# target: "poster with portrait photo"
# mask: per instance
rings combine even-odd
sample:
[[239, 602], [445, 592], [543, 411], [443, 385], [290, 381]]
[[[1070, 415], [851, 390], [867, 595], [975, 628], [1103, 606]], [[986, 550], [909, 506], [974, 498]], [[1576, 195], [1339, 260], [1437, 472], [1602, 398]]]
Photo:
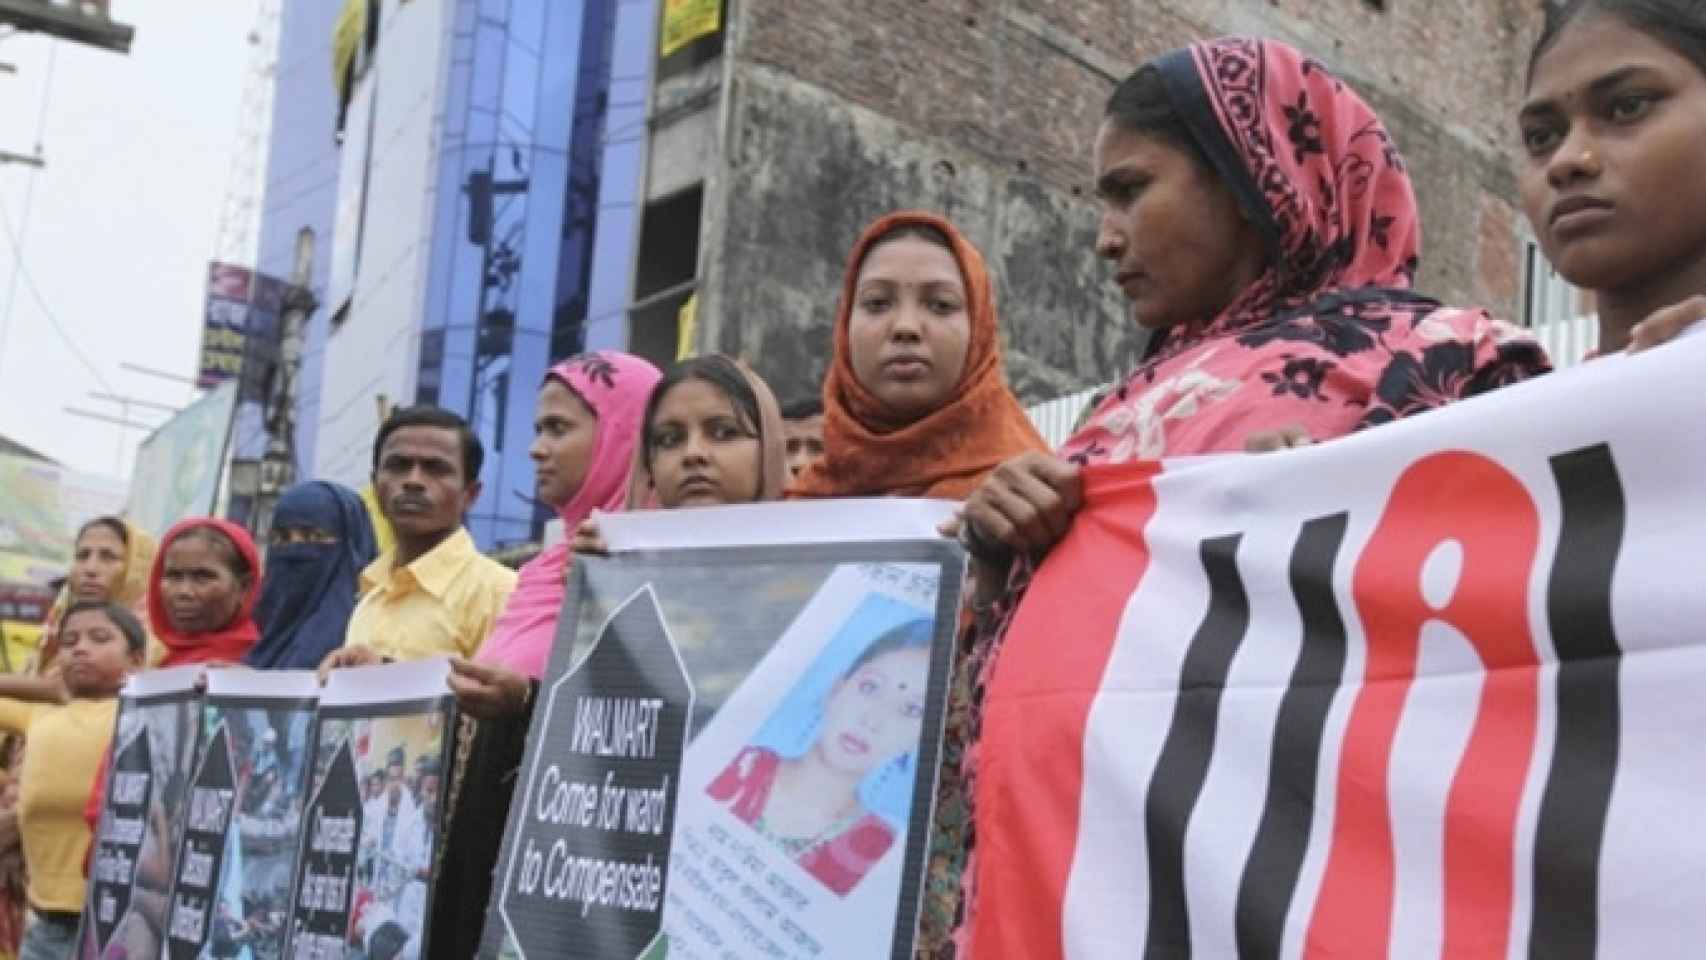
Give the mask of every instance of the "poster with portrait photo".
[[75, 956], [80, 960], [101, 960], [108, 957], [159, 957], [163, 941], [178, 826], [181, 822], [196, 753], [200, 699], [196, 686], [198, 667], [148, 671], [130, 677], [122, 689], [103, 806], [90, 856], [86, 901]]
[[313, 789], [305, 811], [289, 920], [290, 938], [286, 956], [295, 960], [416, 960], [426, 954], [434, 874], [443, 833], [443, 793], [453, 734], [454, 700], [447, 686], [448, 659], [427, 660], [332, 671], [322, 692], [313, 739]]
[[282, 957], [294, 864], [311, 759], [310, 736], [319, 690], [318, 678], [310, 671], [258, 671], [236, 668], [209, 670], [201, 717], [200, 745], [181, 829], [166, 931], [166, 954], [169, 960], [219, 960], [238, 957], [267, 960]]
[[540, 689], [480, 952], [481, 957], [910, 957], [916, 924], [965, 559], [959, 546], [935, 534], [947, 506], [897, 500], [891, 513], [855, 502], [726, 507], [607, 517], [608, 557], [577, 559], [553, 657]]

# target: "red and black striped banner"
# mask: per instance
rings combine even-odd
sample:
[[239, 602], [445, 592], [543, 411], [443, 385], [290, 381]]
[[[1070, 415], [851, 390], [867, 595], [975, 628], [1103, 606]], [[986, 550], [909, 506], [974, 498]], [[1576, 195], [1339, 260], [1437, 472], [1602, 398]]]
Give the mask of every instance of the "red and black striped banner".
[[1037, 575], [1001, 651], [986, 695], [979, 768], [972, 952], [975, 957], [1696, 957], [1706, 942], [1706, 830], [1696, 812], [1706, 784], [1706, 584], [1706, 395], [1698, 387], [1706, 337], [1690, 337], [1637, 358], [1613, 358], [1353, 437], [1285, 454], [1204, 459], [1089, 470], [1086, 509]]

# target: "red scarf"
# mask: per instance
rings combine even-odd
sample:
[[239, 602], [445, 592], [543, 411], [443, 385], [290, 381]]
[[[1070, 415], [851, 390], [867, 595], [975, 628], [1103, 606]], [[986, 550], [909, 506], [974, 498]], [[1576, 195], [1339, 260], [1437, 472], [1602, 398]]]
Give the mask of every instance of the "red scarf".
[[[251, 617], [260, 593], [261, 571], [259, 552], [245, 529], [227, 521], [211, 518], [193, 518], [179, 522], [167, 532], [154, 559], [148, 590], [148, 614], [154, 633], [168, 652], [157, 667], [171, 667], [212, 662], [238, 663], [259, 638], [259, 630]], [[248, 564], [251, 576], [242, 603], [234, 619], [219, 630], [191, 634], [178, 631], [171, 623], [160, 587], [168, 548], [184, 533], [199, 528], [211, 529], [226, 537]]]

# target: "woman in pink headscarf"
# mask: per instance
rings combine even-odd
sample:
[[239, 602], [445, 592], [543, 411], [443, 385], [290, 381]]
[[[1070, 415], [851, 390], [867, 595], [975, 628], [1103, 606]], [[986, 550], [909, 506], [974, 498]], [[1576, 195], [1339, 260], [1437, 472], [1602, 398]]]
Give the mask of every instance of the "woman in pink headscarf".
[[[474, 661], [454, 660], [450, 684], [468, 721], [462, 729], [447, 802], [446, 840], [430, 940], [433, 956], [462, 958], [475, 955], [517, 769], [520, 764], [535, 693], [555, 640], [571, 552], [567, 542], [550, 547], [521, 569], [517, 587]], [[535, 440], [530, 453], [535, 462], [537, 499], [553, 506], [571, 534], [594, 510], [621, 510], [626, 499], [646, 400], [662, 374], [647, 361], [621, 352], [599, 352], [578, 356], [551, 368], [541, 389], [535, 416]]]
[[[578, 356], [553, 367], [541, 389], [535, 419], [536, 438], [529, 453], [536, 464], [536, 487], [539, 500], [554, 506], [570, 535], [594, 510], [613, 511], [624, 507], [641, 420], [648, 396], [662, 375], [650, 362], [625, 353], [601, 352]], [[571, 554], [567, 541], [550, 547], [521, 569], [518, 585], [477, 656], [479, 662], [537, 679], [544, 671], [555, 636]], [[474, 682], [454, 683], [462, 709], [477, 716], [503, 708], [501, 700], [483, 697]], [[458, 677], [472, 681], [479, 673], [458, 671]]]

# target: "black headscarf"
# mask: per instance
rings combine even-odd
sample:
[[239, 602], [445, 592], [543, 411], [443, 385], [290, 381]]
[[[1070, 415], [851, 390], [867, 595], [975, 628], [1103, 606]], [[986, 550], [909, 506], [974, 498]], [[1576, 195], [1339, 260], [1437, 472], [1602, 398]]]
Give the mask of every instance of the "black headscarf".
[[273, 528], [312, 528], [336, 538], [336, 543], [292, 543], [275, 545], [268, 550], [262, 590], [254, 615], [263, 635], [244, 660], [251, 666], [266, 669], [306, 669], [316, 667], [328, 652], [343, 645], [345, 632], [358, 597], [360, 572], [377, 557], [377, 544], [365, 506], [356, 492], [326, 481], [312, 481], [294, 486], [279, 499], [273, 518]]

